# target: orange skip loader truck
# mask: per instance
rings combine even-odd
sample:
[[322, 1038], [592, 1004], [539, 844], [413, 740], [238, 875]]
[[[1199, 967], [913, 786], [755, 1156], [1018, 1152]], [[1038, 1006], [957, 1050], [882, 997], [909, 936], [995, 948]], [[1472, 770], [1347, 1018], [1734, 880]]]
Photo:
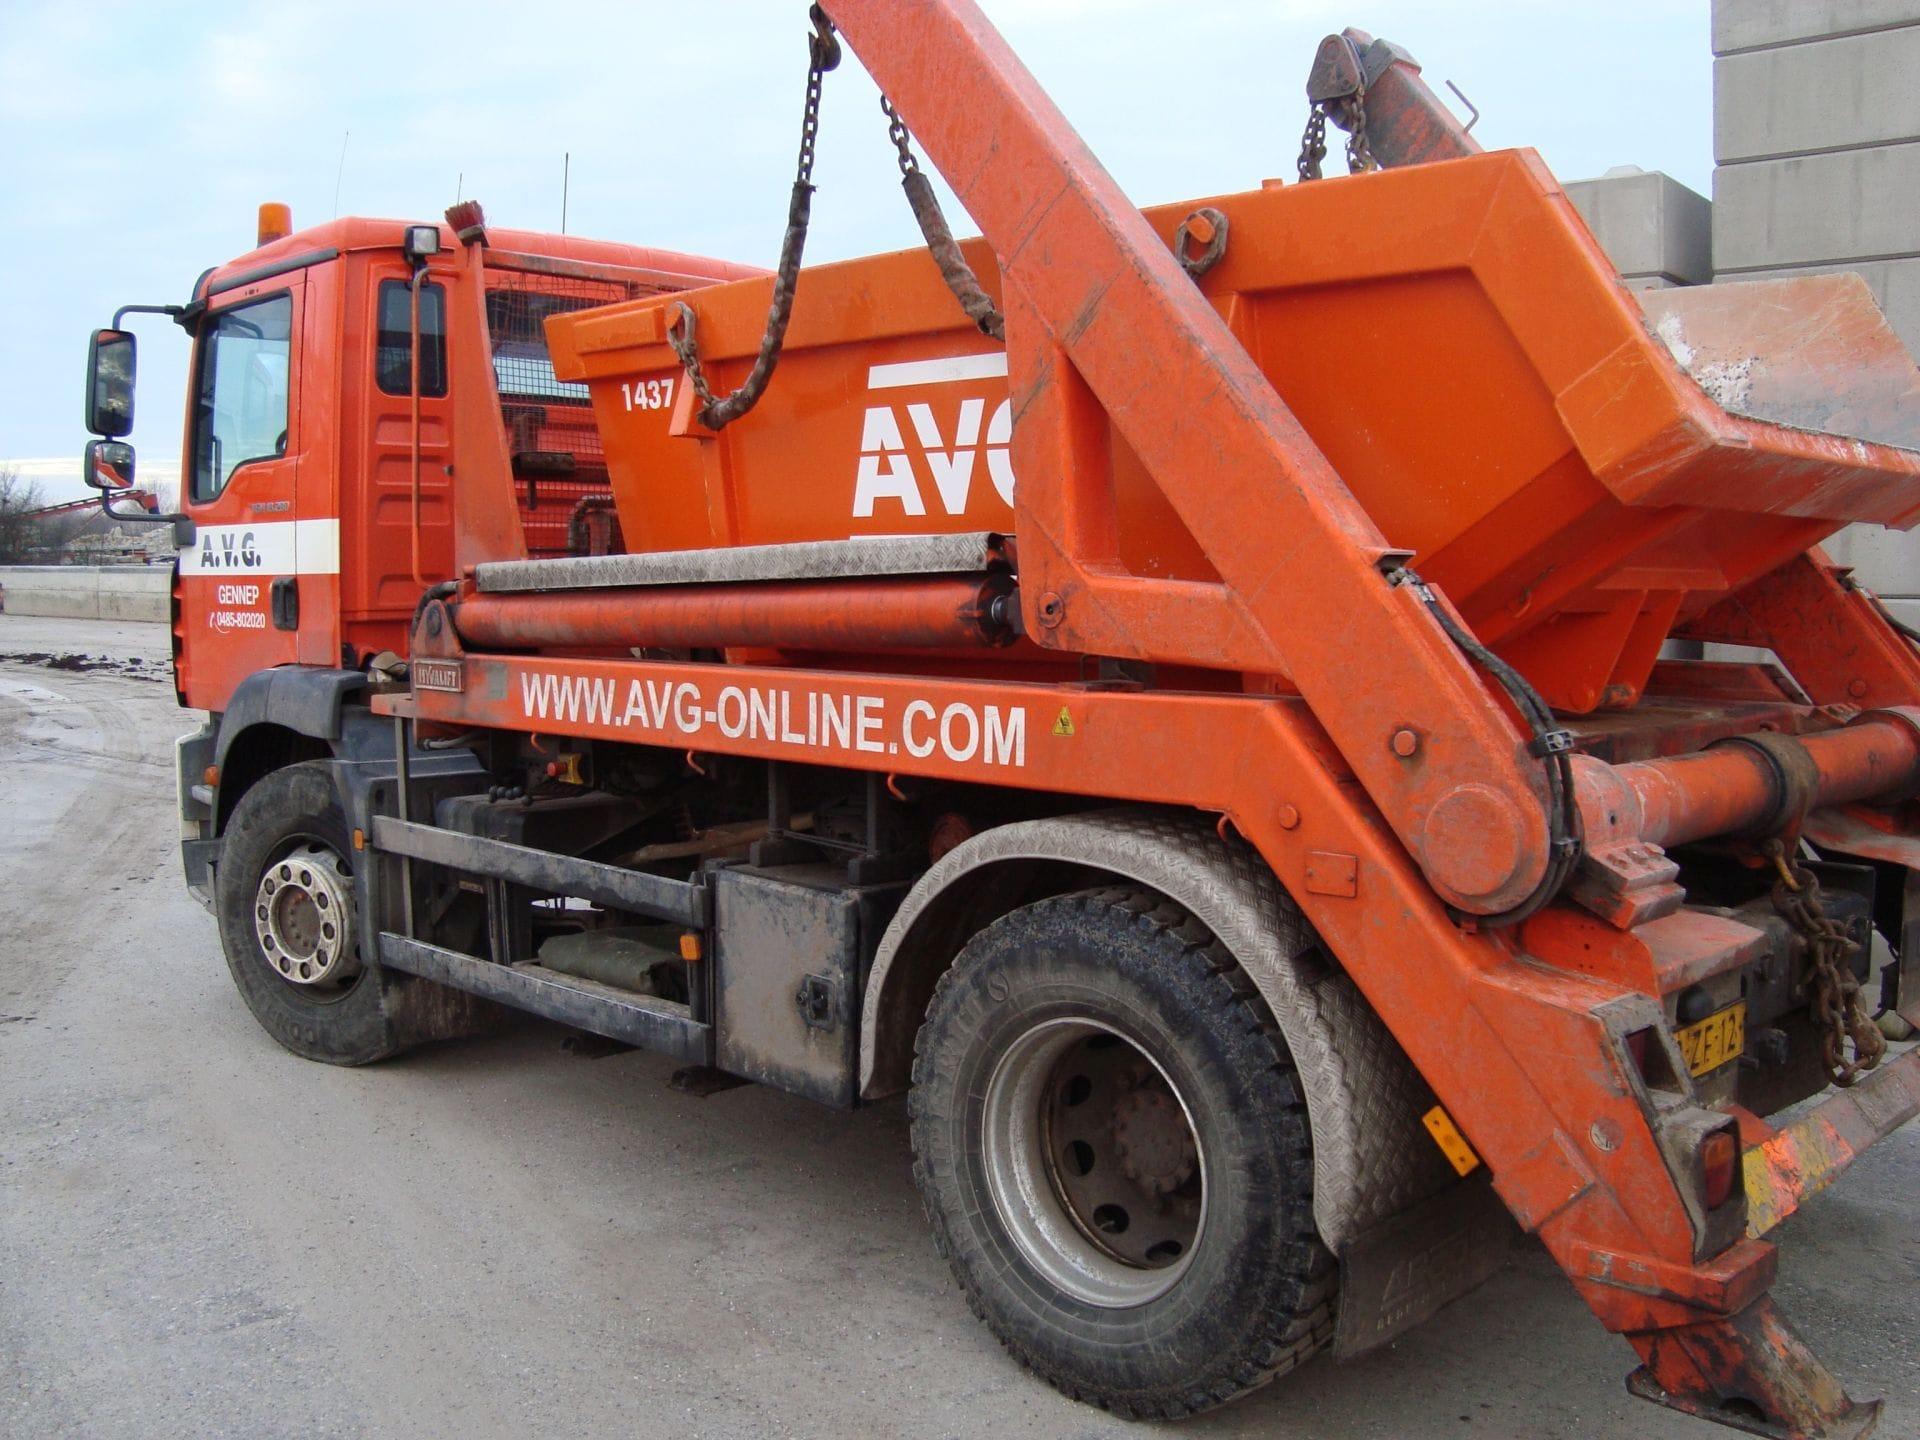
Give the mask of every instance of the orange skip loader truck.
[[[801, 157], [778, 268], [491, 227], [472, 203], [434, 224], [347, 219], [295, 232], [283, 207], [263, 206], [259, 247], [202, 275], [185, 305], [127, 306], [89, 349], [87, 473], [108, 493], [133, 481], [134, 312], [170, 315], [194, 343], [172, 622], [179, 700], [209, 717], [178, 745], [185, 880], [212, 910], [239, 994], [275, 1040], [314, 1061], [360, 1065], [524, 1011], [678, 1058], [683, 1090], [757, 1081], [846, 1108], [906, 1093], [917, 1182], [937, 1241], [976, 1312], [1037, 1377], [1124, 1416], [1178, 1417], [1235, 1398], [1327, 1348], [1346, 1356], [1383, 1344], [1485, 1278], [1516, 1227], [1538, 1238], [1600, 1321], [1638, 1351], [1635, 1394], [1764, 1436], [1863, 1437], [1880, 1407], [1851, 1399], [1771, 1300], [1773, 1227], [1920, 1104], [1920, 831], [1920, 657], [1914, 638], [1818, 547], [1844, 524], [1920, 520], [1920, 373], [1853, 276], [1630, 293], [1532, 151], [1482, 152], [1397, 47], [1350, 29], [1315, 57], [1298, 180], [1141, 212], [1119, 190], [971, 0], [829, 0], [812, 10]], [[820, 98], [845, 42], [876, 79], [924, 249], [802, 268]], [[953, 238], [920, 157], [947, 179], [981, 236]], [[1319, 179], [1329, 126], [1345, 133], [1351, 175]]]

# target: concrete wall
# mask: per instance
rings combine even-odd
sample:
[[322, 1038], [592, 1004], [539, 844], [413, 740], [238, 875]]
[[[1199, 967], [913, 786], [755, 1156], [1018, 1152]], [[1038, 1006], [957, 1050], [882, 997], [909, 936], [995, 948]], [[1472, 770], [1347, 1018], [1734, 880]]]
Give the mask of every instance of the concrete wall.
[[171, 566], [21, 566], [0, 568], [0, 603], [9, 614], [129, 621], [169, 622]]
[[1597, 179], [1566, 183], [1565, 191], [1626, 282], [1635, 288], [1707, 283], [1712, 277], [1711, 202], [1667, 175], [1630, 166], [1618, 168]]
[[[1716, 281], [1738, 281], [1852, 270], [1862, 275], [1908, 350], [1920, 353], [1920, 82], [1920, 0], [1713, 0], [1715, 171], [1712, 237]], [[1829, 549], [1908, 617], [1920, 611], [1920, 537], [1859, 525], [1838, 536]]]

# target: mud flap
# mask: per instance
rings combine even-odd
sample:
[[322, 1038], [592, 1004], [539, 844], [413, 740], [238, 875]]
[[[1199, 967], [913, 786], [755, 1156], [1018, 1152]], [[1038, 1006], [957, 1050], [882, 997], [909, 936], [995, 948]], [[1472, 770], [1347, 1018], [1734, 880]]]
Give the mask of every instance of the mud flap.
[[1357, 1234], [1340, 1252], [1341, 1282], [1333, 1354], [1342, 1359], [1358, 1356], [1387, 1343], [1431, 1317], [1444, 1306], [1477, 1288], [1507, 1263], [1520, 1232], [1483, 1173], [1448, 1186], [1426, 1200]]
[[515, 1022], [518, 1012], [489, 1000], [381, 966], [378, 973], [385, 988], [384, 1007], [396, 1045], [403, 1048], [426, 1042], [504, 1033]]

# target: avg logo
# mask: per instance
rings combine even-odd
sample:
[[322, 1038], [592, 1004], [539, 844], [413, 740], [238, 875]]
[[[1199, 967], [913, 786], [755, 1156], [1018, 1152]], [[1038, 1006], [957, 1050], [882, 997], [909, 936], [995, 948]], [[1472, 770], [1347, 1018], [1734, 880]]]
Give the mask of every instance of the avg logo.
[[[869, 518], [897, 506], [906, 517], [926, 516], [933, 505], [950, 517], [981, 507], [996, 512], [1012, 506], [1015, 481], [1009, 447], [1012, 436], [1011, 402], [1005, 393], [1006, 357], [999, 352], [870, 367], [869, 391], [963, 385], [985, 394], [960, 395], [954, 407], [955, 388], [937, 391], [938, 400], [872, 405], [865, 411], [852, 508], [854, 518]], [[975, 500], [990, 485], [992, 494]]]

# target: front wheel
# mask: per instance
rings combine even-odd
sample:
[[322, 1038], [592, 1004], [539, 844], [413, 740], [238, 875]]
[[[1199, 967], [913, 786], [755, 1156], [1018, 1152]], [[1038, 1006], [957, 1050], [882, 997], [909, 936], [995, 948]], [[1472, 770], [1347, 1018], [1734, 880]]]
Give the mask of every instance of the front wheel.
[[938, 1242], [975, 1310], [1017, 1359], [1065, 1393], [1129, 1417], [1174, 1417], [1220, 1405], [1302, 1363], [1331, 1337], [1336, 1271], [1313, 1226], [1311, 1150], [1304, 1103], [1273, 1021], [1225, 948], [1184, 912], [1150, 892], [1105, 888], [1042, 901], [1010, 913], [973, 938], [940, 982], [917, 1040], [911, 1107], [916, 1179]]
[[289, 765], [262, 778], [241, 797], [224, 834], [215, 879], [216, 908], [223, 949], [237, 988], [256, 1019], [281, 1045], [307, 1059], [353, 1066], [384, 1058], [400, 1048], [383, 994], [383, 976], [365, 966], [359, 953], [350, 841], [326, 761]]

